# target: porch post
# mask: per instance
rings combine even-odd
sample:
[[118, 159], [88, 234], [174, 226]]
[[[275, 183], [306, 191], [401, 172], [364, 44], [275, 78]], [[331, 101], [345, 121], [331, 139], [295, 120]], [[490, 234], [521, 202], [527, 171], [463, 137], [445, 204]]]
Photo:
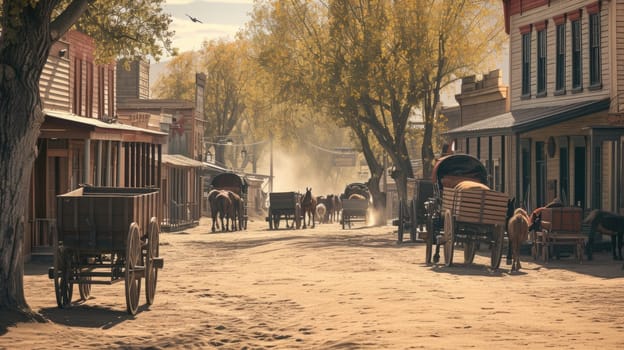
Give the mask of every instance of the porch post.
[[95, 186], [101, 186], [101, 178], [102, 170], [101, 172], [102, 164], [102, 140], [97, 140], [96, 143], [96, 153], [95, 174], [95, 180], [94, 182]]
[[89, 139], [85, 139], [84, 148], [84, 159], [83, 157], [84, 162], [83, 167], [83, 183], [85, 184], [89, 184], [90, 172], [90, 150], [91, 140]]
[[112, 161], [111, 162], [112, 156], [111, 154], [112, 150], [112, 141], [108, 140], [110, 141], [107, 141], [107, 150], [106, 155], [107, 153], [106, 166], [106, 174], [104, 186], [112, 186], [111, 170], [112, 164], [111, 165]]

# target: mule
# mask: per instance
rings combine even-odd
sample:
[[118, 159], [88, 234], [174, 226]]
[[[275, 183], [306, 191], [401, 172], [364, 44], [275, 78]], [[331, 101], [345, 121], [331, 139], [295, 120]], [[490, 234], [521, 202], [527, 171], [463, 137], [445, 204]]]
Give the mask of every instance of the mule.
[[306, 187], [306, 192], [301, 200], [301, 209], [303, 217], [303, 229], [307, 228], [307, 223], [311, 223], [311, 228], [315, 228], [316, 212], [316, 197], [312, 196], [311, 189]]
[[586, 251], [588, 260], [591, 260], [593, 255], [592, 248], [594, 241], [595, 232], [598, 232], [604, 235], [610, 235], [613, 258], [615, 260], [623, 260], [622, 251], [622, 242], [624, 234], [624, 216], [609, 212], [597, 209], [595, 209], [589, 213], [587, 217], [584, 219], [584, 223], [591, 224], [591, 228], [586, 247]]
[[512, 262], [511, 271], [519, 271], [521, 267], [520, 260], [520, 245], [528, 239], [529, 227], [529, 217], [526, 211], [521, 208], [516, 208], [512, 217], [507, 220], [508, 244], [512, 252]]

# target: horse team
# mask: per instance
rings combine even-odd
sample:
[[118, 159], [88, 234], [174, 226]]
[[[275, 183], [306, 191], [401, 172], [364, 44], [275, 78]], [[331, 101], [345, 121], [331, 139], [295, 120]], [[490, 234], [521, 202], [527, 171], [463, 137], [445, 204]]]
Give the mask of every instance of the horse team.
[[208, 194], [208, 200], [211, 209], [212, 225], [212, 232], [215, 232], [219, 227], [219, 223], [218, 219], [220, 219], [221, 229], [223, 231], [235, 231], [243, 228], [244, 222], [244, 201], [238, 194], [232, 191], [224, 189], [213, 189]]

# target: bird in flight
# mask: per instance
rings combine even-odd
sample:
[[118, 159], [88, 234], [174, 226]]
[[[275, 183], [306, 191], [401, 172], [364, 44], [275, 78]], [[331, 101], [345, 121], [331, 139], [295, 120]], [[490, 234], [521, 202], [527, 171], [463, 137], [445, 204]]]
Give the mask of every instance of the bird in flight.
[[192, 21], [196, 23], [203, 23], [203, 22], [195, 17], [191, 16], [187, 14], [185, 15], [191, 19], [191, 21]]

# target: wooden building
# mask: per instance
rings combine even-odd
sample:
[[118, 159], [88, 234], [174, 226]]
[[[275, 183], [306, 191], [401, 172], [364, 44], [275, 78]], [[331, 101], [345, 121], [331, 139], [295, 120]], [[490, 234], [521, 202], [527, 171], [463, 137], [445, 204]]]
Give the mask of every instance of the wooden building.
[[175, 230], [197, 225], [202, 214], [203, 177], [206, 167], [202, 162], [204, 146], [203, 141], [206, 123], [203, 117], [203, 100], [205, 77], [202, 73], [196, 75], [196, 101], [173, 99], [149, 99], [146, 93], [149, 87], [149, 66], [143, 62], [130, 64], [129, 71], [122, 62], [117, 65], [118, 75], [124, 79], [124, 89], [119, 91], [117, 109], [118, 117], [121, 122], [139, 127], [166, 133], [168, 141], [163, 150], [163, 176], [159, 185], [161, 189], [162, 209], [161, 226], [163, 230]]
[[115, 85], [115, 64], [95, 64], [93, 39], [77, 31], [71, 31], [52, 47], [40, 80], [40, 92], [45, 116], [38, 142], [38, 154], [33, 168], [27, 213], [29, 226], [25, 238], [24, 256], [27, 261], [34, 255], [51, 256], [55, 229], [56, 209], [56, 196], [75, 189], [81, 184], [128, 187], [158, 186], [162, 172], [161, 167], [162, 146], [167, 140], [166, 133], [123, 124], [116, 122]]
[[458, 151], [472, 154], [494, 163], [503, 190], [518, 199], [529, 209], [543, 205], [558, 196], [566, 205], [574, 205], [586, 208], [599, 208], [615, 212], [621, 211], [624, 205], [622, 164], [624, 160], [624, 100], [620, 97], [624, 91], [623, 49], [624, 43], [624, 3], [616, 1], [558, 0], [504, 0], [505, 31], [509, 34], [510, 91], [510, 111], [489, 118], [462, 125], [447, 132], [447, 136]]

